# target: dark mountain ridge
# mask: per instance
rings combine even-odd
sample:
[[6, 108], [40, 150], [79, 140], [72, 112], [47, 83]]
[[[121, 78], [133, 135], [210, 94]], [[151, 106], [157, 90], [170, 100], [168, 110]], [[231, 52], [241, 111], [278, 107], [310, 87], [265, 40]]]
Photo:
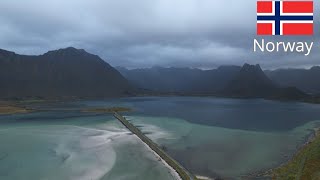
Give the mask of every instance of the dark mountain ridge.
[[140, 88], [158, 92], [169, 92], [192, 93], [211, 93], [216, 92], [223, 89], [228, 82], [233, 78], [236, 73], [242, 68], [238, 66], [223, 66], [212, 70], [206, 70], [187, 68], [169, 68], [157, 67], [141, 69], [137, 69], [129, 70], [125, 68], [118, 67], [117, 69], [135, 86]]
[[133, 92], [133, 88], [129, 84], [127, 80], [116, 70], [98, 56], [88, 53], [84, 50], [69, 47], [67, 48], [48, 52], [42, 55], [36, 56], [19, 55], [13, 52], [4, 50], [0, 50], [0, 98], [20, 98], [33, 97], [45, 98], [78, 97], [87, 97], [91, 98], [100, 97], [112, 97], [128, 95]]
[[[290, 78], [282, 74], [284, 70], [269, 71], [265, 71], [268, 75], [266, 75], [259, 65], [252, 65], [246, 64], [242, 67], [238, 66], [222, 66], [216, 69], [206, 70], [187, 68], [167, 68], [157, 67], [142, 69], [137, 69], [129, 70], [125, 68], [117, 67], [121, 74], [98, 56], [88, 53], [82, 49], [77, 49], [71, 47], [48, 52], [42, 55], [36, 56], [19, 55], [13, 52], [0, 49], [0, 98], [68, 98], [72, 97], [77, 98], [95, 98], [129, 96], [139, 94], [147, 95], [161, 93], [165, 94], [170, 93], [174, 95], [211, 95], [228, 97], [249, 98], [259, 98], [293, 100], [304, 100], [310, 97], [294, 86], [288, 86], [288, 84], [275, 82], [271, 79], [282, 79], [278, 77], [283, 77]], [[308, 70], [296, 70], [294, 74], [293, 79], [315, 76], [320, 71], [320, 67], [315, 67]], [[300, 75], [299, 72], [307, 72], [312, 75]]]
[[233, 96], [256, 97], [260, 97], [269, 95], [269, 94], [274, 92], [277, 88], [275, 84], [266, 76], [259, 65], [254, 65], [244, 64], [244, 65], [239, 72], [234, 78], [234, 79], [229, 82], [222, 92], [224, 94]]
[[[162, 92], [190, 92], [188, 93], [197, 92], [217, 92], [223, 90], [226, 86], [240, 70], [241, 66], [221, 66], [216, 69], [206, 70], [187, 68], [169, 68], [159, 67], [136, 69], [129, 70], [121, 67], [116, 68], [135, 86], [145, 89]], [[313, 94], [320, 94], [320, 79], [315, 77], [320, 77], [320, 66], [315, 66], [309, 69], [287, 69], [267, 70], [263, 71], [266, 75], [276, 86], [285, 88], [288, 87], [296, 87], [306, 93]]]
[[118, 70], [135, 86], [144, 89], [150, 90], [151, 93], [157, 92], [180, 95], [208, 95], [241, 98], [263, 98], [270, 99], [293, 100], [302, 100], [309, 99], [309, 96], [294, 86], [282, 86], [272, 81], [264, 72], [259, 65], [253, 65], [245, 64], [241, 67], [237, 66], [222, 66], [216, 69], [208, 70], [185, 68], [170, 68], [156, 67], [150, 68], [129, 70], [125, 68], [118, 67]]
[[270, 79], [276, 83], [283, 87], [289, 86], [293, 86], [298, 88], [302, 90], [307, 93], [315, 94], [319, 94], [320, 92], [320, 68], [319, 66], [315, 66], [309, 69], [279, 69], [271, 71], [269, 70], [265, 71], [265, 72]]
[[288, 87], [282, 88], [277, 85], [265, 75], [260, 66], [261, 65], [253, 65], [245, 64], [234, 78], [220, 93], [221, 94], [228, 97], [251, 98], [262, 98], [271, 99], [294, 100], [304, 100], [309, 98], [309, 96], [295, 87]]

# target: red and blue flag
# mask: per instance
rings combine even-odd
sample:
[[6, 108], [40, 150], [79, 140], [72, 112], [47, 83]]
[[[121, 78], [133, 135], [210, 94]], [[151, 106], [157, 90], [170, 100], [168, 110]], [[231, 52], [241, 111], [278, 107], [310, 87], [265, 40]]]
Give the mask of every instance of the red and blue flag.
[[282, 1], [257, 1], [257, 34], [260, 35], [313, 35], [313, 1], [289, 1], [286, 0]]

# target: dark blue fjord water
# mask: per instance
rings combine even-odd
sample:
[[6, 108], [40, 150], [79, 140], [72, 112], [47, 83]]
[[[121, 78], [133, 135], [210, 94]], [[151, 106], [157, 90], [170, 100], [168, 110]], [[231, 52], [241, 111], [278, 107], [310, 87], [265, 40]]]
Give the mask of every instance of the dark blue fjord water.
[[130, 114], [150, 116], [172, 117], [184, 119], [189, 122], [203, 125], [228, 128], [236, 129], [260, 131], [288, 131], [309, 122], [320, 119], [320, 105], [292, 102], [282, 102], [259, 99], [242, 100], [238, 99], [215, 98], [197, 97], [139, 97], [137, 98], [127, 98], [115, 100], [82, 102], [81, 104], [92, 106], [107, 106], [116, 105], [129, 107], [133, 108], [135, 112]]

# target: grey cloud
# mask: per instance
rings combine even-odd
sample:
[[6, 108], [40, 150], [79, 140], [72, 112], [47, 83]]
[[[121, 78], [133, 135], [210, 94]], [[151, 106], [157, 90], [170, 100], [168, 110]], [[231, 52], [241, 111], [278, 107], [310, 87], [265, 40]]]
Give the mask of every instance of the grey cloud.
[[[119, 0], [34, 0], [21, 1], [16, 0], [0, 0], [0, 48], [11, 50], [24, 54], [42, 54], [49, 50], [72, 46], [85, 49], [100, 56], [114, 66], [124, 66], [132, 68], [156, 66], [170, 66], [211, 68], [226, 64], [236, 64], [240, 65], [245, 62], [262, 64], [265, 68], [306, 66], [317, 65], [320, 54], [315, 50], [320, 47], [314, 47], [313, 54], [307, 58], [297, 55], [252, 53], [253, 40], [255, 36], [256, 13], [256, 0], [243, 1], [235, 0], [224, 1], [212, 0]], [[312, 40], [319, 41], [318, 35], [312, 39], [304, 38], [279, 38], [285, 40]], [[316, 23], [316, 27], [320, 24]], [[267, 37], [271, 39], [275, 37]]]

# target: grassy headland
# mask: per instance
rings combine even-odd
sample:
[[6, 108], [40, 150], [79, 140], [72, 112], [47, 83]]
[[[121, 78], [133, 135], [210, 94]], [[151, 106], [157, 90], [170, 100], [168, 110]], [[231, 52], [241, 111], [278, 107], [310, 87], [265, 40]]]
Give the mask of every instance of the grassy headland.
[[23, 113], [27, 113], [28, 111], [28, 110], [23, 108], [11, 106], [1, 106], [0, 104], [0, 115], [10, 114]]
[[123, 107], [111, 107], [109, 108], [91, 108], [82, 110], [83, 112], [96, 113], [107, 113], [122, 112], [128, 112], [132, 111], [132, 109]]
[[0, 115], [14, 114], [19, 113], [26, 113], [30, 111], [30, 110], [27, 109], [23, 107], [20, 107], [14, 104], [14, 103], [2, 101], [0, 103]]
[[314, 138], [305, 145], [288, 163], [272, 171], [272, 179], [278, 180], [319, 180], [320, 178], [320, 131], [318, 128], [315, 132]]

